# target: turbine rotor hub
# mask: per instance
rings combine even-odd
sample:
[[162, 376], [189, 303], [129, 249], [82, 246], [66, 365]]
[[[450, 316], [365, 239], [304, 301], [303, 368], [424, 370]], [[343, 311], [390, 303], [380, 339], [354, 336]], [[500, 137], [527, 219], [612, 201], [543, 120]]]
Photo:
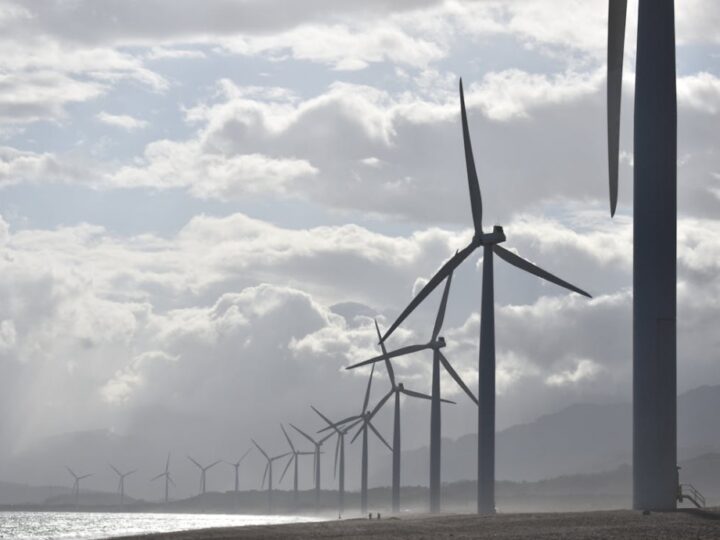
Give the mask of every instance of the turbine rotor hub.
[[479, 245], [492, 245], [501, 243], [505, 241], [506, 239], [502, 226], [494, 225], [492, 233], [482, 233], [474, 237], [473, 242]]

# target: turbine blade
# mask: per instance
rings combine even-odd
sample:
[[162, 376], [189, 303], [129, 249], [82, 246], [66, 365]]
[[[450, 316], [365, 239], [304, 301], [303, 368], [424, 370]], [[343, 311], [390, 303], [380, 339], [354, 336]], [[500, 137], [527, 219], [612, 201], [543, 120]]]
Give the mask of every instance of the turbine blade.
[[202, 466], [194, 459], [190, 456], [187, 456], [189, 460], [193, 463], [199, 468], [202, 470]]
[[385, 353], [381, 355], [347, 367], [344, 369], [350, 370], [367, 365], [374, 364], [380, 361], [389, 360], [387, 359], [398, 357], [428, 349], [430, 346], [426, 344], [424, 345], [413, 345], [400, 348], [389, 353]]
[[368, 419], [369, 420], [371, 420], [375, 415], [378, 412], [391, 396], [394, 392], [392, 388], [376, 405], [373, 409]]
[[609, 0], [608, 29], [607, 56], [607, 117], [608, 139], [609, 187], [611, 217], [615, 214], [618, 196], [619, 154], [623, 69], [625, 32], [627, 7], [627, 0]]
[[318, 434], [326, 431], [330, 429], [337, 429], [341, 426], [346, 423], [357, 419], [361, 417], [358, 415], [353, 415], [335, 423], [332, 423], [327, 427], [318, 430]]
[[282, 424], [279, 425], [281, 425], [281, 429], [293, 453], [297, 451], [296, 450], [292, 442]]
[[442, 352], [438, 350], [436, 351], [439, 356], [440, 361], [446, 370], [456, 382], [471, 399], [478, 406], [478, 401], [477, 399], [470, 390], [442, 353]]
[[109, 465], [112, 470], [114, 470], [114, 471], [118, 476], [122, 476], [122, 473], [115, 467], [111, 464]]
[[355, 441], [365, 428], [365, 422], [360, 422], [364, 425], [362, 425], [357, 432], [352, 438], [350, 442], [351, 444]]
[[313, 444], [317, 444], [315, 440], [307, 434], [291, 423], [290, 425], [299, 433], [307, 439]]
[[72, 469], [66, 466], [67, 471], [75, 478], [77, 478], [77, 476]]
[[250, 452], [251, 452], [252, 448], [251, 446], [242, 456], [237, 463], [238, 466], [246, 457]]
[[413, 397], [422, 399], [431, 400], [431, 396], [403, 388], [400, 392], [406, 395]]
[[432, 335], [432, 342], [436, 341], [441, 331], [444, 320], [447, 304], [453, 273], [453, 271], [450, 271], [446, 279], [446, 283], [441, 301], [436, 318], [435, 324]]
[[268, 454], [259, 446], [257, 442], [252, 439], [251, 440], [251, 441], [258, 449], [267, 460], [269, 460], [270, 459]]
[[473, 221], [475, 232], [478, 236], [482, 234], [482, 201], [478, 178], [475, 166], [469, 130], [463, 90], [462, 79], [460, 79], [459, 88], [460, 92], [461, 110], [463, 137], [466, 165]]
[[292, 455], [290, 459], [288, 461], [279, 480], [280, 484], [283, 480], [288, 470], [294, 459], [298, 458], [294, 455]]
[[170, 459], [171, 456], [170, 451], [167, 456], [165, 470], [165, 472], [167, 472], [169, 471], [169, 467]]
[[368, 421], [368, 425], [370, 428], [374, 433], [384, 444], [391, 452], [392, 448], [373, 425], [372, 423]]
[[363, 420], [364, 419], [360, 418], [354, 422], [350, 423], [343, 431], [344, 434], [346, 434], [352, 429], [363, 421]]
[[329, 434], [322, 438], [318, 441], [318, 445], [321, 445], [327, 440], [334, 435], [336, 434], [334, 433], [329, 433]]
[[206, 471], [214, 467], [220, 463], [221, 463], [222, 460], [218, 460], [209, 465], [205, 468]]
[[78, 480], [80, 480], [93, 476], [93, 473], [89, 473], [78, 477]]
[[168, 481], [175, 487], [177, 487], [176, 483], [174, 481], [170, 475], [168, 475]]
[[267, 476], [268, 470], [271, 464], [271, 463], [269, 460], [268, 463], [266, 465], [262, 480], [261, 485], [261, 489], [264, 488], [265, 482]]
[[150, 481], [154, 481], [158, 479], [162, 478], [166, 476], [166, 473], [162, 473], [150, 479]]
[[379, 342], [383, 355], [385, 358], [385, 363], [392, 389], [394, 389], [396, 386], [394, 371], [391, 360], [387, 357], [388, 352], [387, 351], [384, 343], [382, 337], [378, 324], [377, 319], [374, 319], [375, 326]]
[[476, 249], [477, 245], [472, 242], [449, 259], [420, 291], [386, 332], [382, 339], [383, 343], [394, 331], [414, 310], [442, 281]]
[[530, 273], [557, 285], [592, 299], [590, 294], [583, 290], [563, 280], [544, 270], [504, 248], [496, 244], [493, 247], [494, 252], [502, 259], [520, 269]]
[[[330, 427], [334, 428], [336, 432], [339, 432], [339, 429], [323, 414], [317, 409], [315, 407], [311, 405], [312, 410], [324, 420], [328, 425], [328, 427]], [[323, 430], [319, 430], [318, 433], [327, 429], [323, 428]]]
[[334, 461], [334, 465], [333, 469], [334, 473], [333, 478], [337, 478], [338, 461], [340, 445], [341, 441], [341, 435], [338, 435], [335, 450]]
[[374, 373], [375, 366], [373, 363], [371, 370], [368, 380], [368, 382], [364, 398], [363, 406], [362, 410], [363, 414], [367, 411], [370, 395], [371, 389], [371, 385]]

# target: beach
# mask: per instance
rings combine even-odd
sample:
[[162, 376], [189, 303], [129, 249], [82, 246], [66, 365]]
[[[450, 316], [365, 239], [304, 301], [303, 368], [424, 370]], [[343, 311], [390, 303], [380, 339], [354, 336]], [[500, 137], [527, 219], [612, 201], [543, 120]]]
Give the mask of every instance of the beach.
[[627, 510], [586, 512], [509, 514], [481, 516], [467, 514], [415, 515], [377, 519], [351, 519], [299, 524], [221, 528], [147, 535], [125, 538], [168, 540], [206, 539], [211, 540], [289, 538], [297, 539], [322, 538], [327, 539], [340, 538], [439, 539], [486, 539], [699, 539], [720, 538], [720, 509], [710, 510], [683, 510], [672, 512], [646, 514]]

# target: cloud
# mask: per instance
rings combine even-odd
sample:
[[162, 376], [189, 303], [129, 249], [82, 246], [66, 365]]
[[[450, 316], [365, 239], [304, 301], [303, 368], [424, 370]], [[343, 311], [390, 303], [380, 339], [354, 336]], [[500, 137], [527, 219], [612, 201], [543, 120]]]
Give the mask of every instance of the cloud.
[[163, 189], [179, 187], [187, 187], [190, 193], [198, 197], [226, 200], [240, 199], [248, 193], [269, 192], [284, 194], [290, 193], [302, 178], [316, 174], [317, 170], [308, 161], [293, 159], [279, 159], [257, 153], [234, 155], [227, 155], [204, 152], [200, 146], [192, 142], [186, 144], [169, 141], [156, 141], [146, 148], [145, 156], [146, 166], [125, 166], [112, 175], [111, 184], [118, 187], [135, 187], [142, 186]]
[[143, 120], [138, 119], [128, 115], [115, 115], [103, 111], [95, 115], [100, 122], [108, 125], [121, 128], [127, 131], [132, 131], [142, 129], [148, 126], [148, 122]]
[[601, 366], [588, 359], [582, 359], [577, 361], [574, 369], [565, 370], [551, 375], [546, 378], [546, 384], [553, 386], [577, 385], [588, 381], [592, 381], [602, 370]]

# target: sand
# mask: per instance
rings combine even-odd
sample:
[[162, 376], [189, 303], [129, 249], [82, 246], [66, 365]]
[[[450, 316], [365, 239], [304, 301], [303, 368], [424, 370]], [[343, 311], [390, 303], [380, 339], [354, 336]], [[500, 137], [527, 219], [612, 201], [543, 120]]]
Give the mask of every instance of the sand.
[[212, 540], [291, 538], [295, 539], [376, 538], [405, 539], [562, 539], [720, 539], [720, 509], [704, 511], [685, 510], [674, 512], [644, 514], [627, 510], [568, 513], [507, 514], [485, 517], [473, 515], [420, 515], [384, 518], [380, 520], [352, 519], [313, 523], [214, 529], [146, 535], [134, 538], [173, 540], [203, 539]]

